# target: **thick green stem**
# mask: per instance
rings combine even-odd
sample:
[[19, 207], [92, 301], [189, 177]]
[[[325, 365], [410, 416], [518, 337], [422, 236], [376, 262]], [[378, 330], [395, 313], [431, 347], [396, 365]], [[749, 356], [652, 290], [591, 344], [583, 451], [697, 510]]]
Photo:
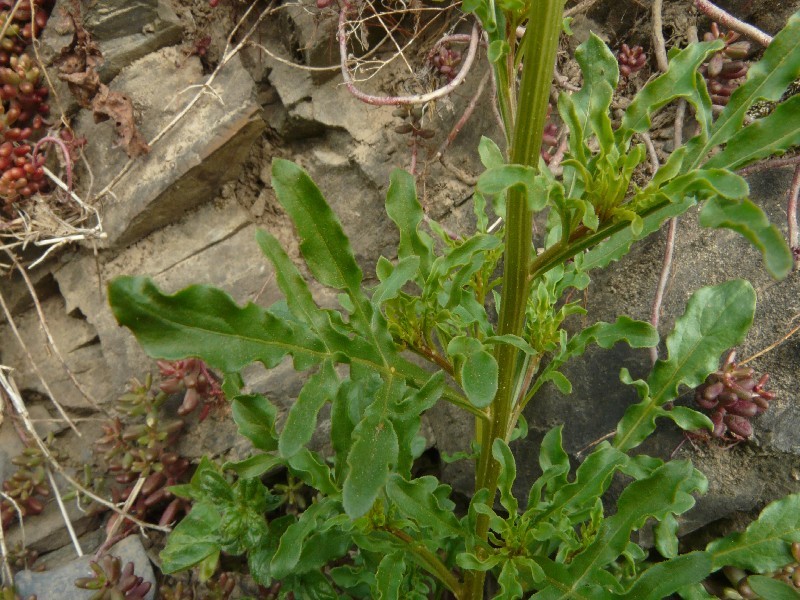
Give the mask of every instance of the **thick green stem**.
[[[561, 29], [564, 0], [532, 0], [527, 18], [527, 31], [518, 50], [524, 54], [524, 64], [518, 99], [510, 157], [511, 163], [536, 167], [538, 162], [559, 36]], [[529, 272], [532, 244], [532, 215], [525, 189], [511, 188], [507, 200], [506, 229], [502, 299], [497, 334], [522, 335], [530, 284]], [[496, 493], [500, 465], [490, 456], [494, 438], [505, 439], [512, 418], [519, 351], [509, 344], [497, 344], [495, 355], [499, 368], [498, 392], [491, 406], [489, 429], [482, 428], [480, 439], [481, 450], [477, 472], [476, 489], [488, 488], [492, 499]], [[481, 600], [485, 574], [481, 572], [469, 572], [465, 584], [465, 599]], [[477, 535], [485, 540], [488, 533], [488, 517], [480, 515], [477, 525]]]

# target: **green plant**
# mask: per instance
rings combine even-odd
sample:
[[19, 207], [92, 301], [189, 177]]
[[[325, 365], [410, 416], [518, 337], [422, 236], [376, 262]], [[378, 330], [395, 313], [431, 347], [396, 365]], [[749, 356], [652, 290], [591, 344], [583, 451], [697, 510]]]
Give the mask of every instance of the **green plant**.
[[[702, 42], [672, 53], [669, 69], [645, 85], [616, 124], [608, 115], [620, 72], [616, 58], [596, 36], [575, 53], [585, 78], [580, 92], [560, 95], [558, 110], [569, 132], [569, 150], [558, 180], [539, 159], [563, 1], [471, 0], [463, 8], [476, 14], [486, 31], [507, 135], [507, 157], [494, 142], [484, 138], [479, 149], [486, 170], [479, 179], [475, 196], [476, 234], [454, 239], [432, 220], [426, 233], [413, 177], [396, 170], [387, 193], [387, 212], [400, 231], [397, 263], [381, 258], [377, 265], [378, 285], [368, 293], [344, 232], [317, 187], [300, 167], [281, 159], [272, 163], [273, 189], [296, 226], [304, 262], [318, 283], [341, 292], [339, 310], [319, 308], [300, 272], [273, 236], [260, 231], [256, 239], [273, 266], [285, 299], [266, 310], [251, 303], [241, 307], [222, 291], [195, 285], [169, 296], [144, 277], [121, 277], [110, 284], [109, 297], [118, 322], [130, 328], [150, 355], [169, 360], [197, 357], [225, 374], [223, 386], [239, 429], [261, 453], [223, 468], [204, 458], [188, 485], [174, 487], [173, 494], [193, 500], [193, 509], [170, 536], [162, 557], [166, 573], [196, 566], [209, 578], [223, 553], [246, 555], [251, 575], [265, 587], [279, 580], [282, 594], [318, 598], [441, 598], [446, 590], [458, 600], [482, 599], [486, 574], [492, 571], [500, 587], [496, 598], [618, 598], [659, 599], [678, 591], [684, 598], [709, 598], [699, 582], [725, 565], [765, 574], [792, 562], [790, 543], [800, 540], [800, 494], [769, 505], [747, 531], [715, 541], [702, 551], [678, 554], [677, 520], [706, 488], [706, 479], [687, 461], [668, 461], [631, 453], [655, 430], [657, 418], [668, 418], [685, 430], [714, 429], [710, 418], [672, 403], [682, 386], [695, 388], [717, 369], [720, 355], [743, 340], [754, 317], [756, 293], [747, 281], [735, 280], [696, 291], [666, 342], [668, 358], [658, 361], [645, 382], [622, 372], [622, 383], [634, 386], [641, 400], [626, 410], [612, 442], [602, 442], [573, 473], [558, 427], [546, 434], [538, 458], [543, 474], [533, 485], [523, 506], [512, 492], [517, 468], [508, 444], [522, 433], [521, 413], [547, 380], [566, 393], [572, 388], [560, 368], [592, 344], [608, 348], [621, 341], [635, 347], [655, 347], [659, 338], [653, 326], [624, 317], [568, 335], [563, 321], [583, 309], [568, 300], [570, 291], [586, 289], [590, 270], [610, 264], [665, 221], [701, 203], [700, 222], [706, 227], [738, 230], [762, 252], [767, 270], [781, 278], [792, 269], [792, 255], [780, 234], [748, 196], [748, 184], [732, 170], [800, 144], [800, 96], [791, 97], [755, 123], [743, 127], [746, 110], [758, 99], [777, 101], [800, 72], [800, 14], [793, 17], [716, 118], [700, 67], [724, 47], [722, 39]], [[442, 400], [475, 416], [476, 487], [466, 515], [456, 518], [449, 488], [431, 476], [412, 478], [412, 464], [423, 448], [418, 435], [421, 415]], [[699, 131], [642, 186], [630, 181], [647, 154], [633, 139], [648, 130], [654, 112], [677, 98], [693, 106]], [[276, 408], [265, 396], [241, 393], [240, 370], [255, 360], [272, 369], [287, 357], [310, 376], [279, 429]], [[281, 501], [258, 478], [277, 465], [319, 494], [300, 515], [274, 515]], [[330, 403], [332, 457], [327, 459], [308, 447], [321, 409]], [[616, 472], [630, 477], [612, 516], [605, 515], [601, 499]], [[655, 520], [657, 559], [630, 540], [632, 532]], [[548, 210], [544, 252], [532, 253], [532, 217]], [[486, 204], [506, 220], [500, 232], [489, 232]], [[408, 351], [425, 358], [432, 369], [423, 369], [406, 357]], [[526, 24], [526, 34], [517, 42], [517, 27]], [[499, 314], [495, 325], [489, 315], [492, 304]]]

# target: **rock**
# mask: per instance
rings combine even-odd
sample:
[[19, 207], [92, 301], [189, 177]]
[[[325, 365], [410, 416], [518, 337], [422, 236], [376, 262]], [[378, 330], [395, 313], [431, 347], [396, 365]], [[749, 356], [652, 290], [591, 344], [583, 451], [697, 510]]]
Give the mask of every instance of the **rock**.
[[98, 41], [117, 38], [138, 33], [157, 18], [159, 0], [111, 0], [90, 5], [83, 15], [84, 24]]
[[[93, 577], [94, 574], [89, 565], [92, 559], [92, 555], [85, 555], [63, 566], [43, 572], [21, 571], [14, 576], [18, 595], [25, 597], [35, 594], [41, 599], [54, 598], [67, 598], [76, 600], [92, 598], [96, 591], [79, 589], [74, 586], [75, 580], [82, 577]], [[108, 554], [119, 558], [123, 567], [129, 562], [134, 562], [134, 573], [152, 584], [144, 600], [153, 600], [156, 596], [156, 581], [152, 566], [138, 536], [133, 535], [127, 537], [108, 550]]]
[[[7, 340], [2, 349], [3, 363], [15, 367], [14, 377], [20, 390], [33, 390], [46, 396], [53, 394], [55, 400], [67, 408], [86, 408], [92, 406], [75, 387], [59, 357], [50, 347], [36, 311], [30, 310], [15, 318], [16, 327], [25, 343], [23, 347], [8, 325], [0, 325], [0, 338]], [[112, 389], [106, 376], [108, 368], [99, 346], [96, 331], [80, 311], [67, 311], [62, 297], [54, 295], [40, 303], [48, 327], [68, 369], [79, 378], [82, 385], [91, 397], [101, 404], [109, 401]], [[47, 387], [42, 383], [40, 375], [46, 379]], [[29, 352], [35, 364], [29, 362]]]
[[336, 42], [337, 19], [335, 13], [318, 9], [314, 0], [305, 0], [287, 7], [284, 13], [286, 19], [291, 30], [291, 35], [287, 35], [283, 39], [291, 54], [303, 56], [305, 65], [318, 69], [324, 67], [333, 67], [332, 69], [311, 71], [311, 77], [315, 83], [320, 83], [338, 75], [339, 55], [338, 46]]
[[[153, 145], [149, 154], [136, 160], [135, 166], [117, 181], [104, 203], [104, 228], [108, 235], [105, 246], [125, 246], [155, 230], [178, 219], [188, 210], [212, 199], [224, 183], [237, 177], [242, 163], [263, 125], [255, 99], [253, 81], [235, 56], [219, 73], [212, 87], [160, 141]], [[144, 57], [125, 69], [112, 83], [112, 90], [127, 94], [140, 114], [136, 124], [146, 139], [151, 140], [178, 114], [198, 90], [192, 87], [203, 84], [205, 79], [198, 59], [186, 57], [173, 47]], [[86, 111], [79, 115], [75, 131], [93, 141], [87, 148], [87, 157], [94, 170], [94, 189], [99, 189], [112, 182], [128, 160], [118, 145], [113, 122], [96, 123]]]

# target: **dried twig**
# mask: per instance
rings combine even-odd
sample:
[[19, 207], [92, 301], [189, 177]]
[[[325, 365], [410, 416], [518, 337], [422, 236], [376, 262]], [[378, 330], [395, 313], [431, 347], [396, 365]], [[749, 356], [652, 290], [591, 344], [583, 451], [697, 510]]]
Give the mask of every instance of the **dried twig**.
[[764, 32], [755, 27], [736, 18], [734, 16], [715, 5], [708, 0], [694, 0], [695, 6], [702, 12], [715, 21], [723, 25], [729, 29], [745, 35], [760, 44], [761, 46], [766, 47], [771, 43], [773, 38]]
[[455, 123], [447, 137], [439, 147], [434, 157], [440, 160], [447, 149], [455, 139], [474, 112], [481, 97], [492, 75], [491, 69], [488, 69], [482, 78], [475, 93], [471, 99], [460, 119]]
[[795, 270], [800, 263], [800, 247], [798, 244], [798, 218], [797, 214], [798, 202], [798, 196], [800, 196], [800, 164], [795, 169], [789, 192], [789, 197], [787, 207], [788, 235], [790, 247], [795, 259]]
[[98, 403], [79, 382], [67, 364], [49, 328], [34, 287], [25, 270], [14, 255], [8, 250], [5, 251], [15, 266], [25, 282], [28, 289], [29, 294], [32, 299], [43, 330], [50, 346], [58, 359], [61, 363], [70, 379], [81, 394], [95, 409], [104, 413], [108, 416], [110, 416], [107, 410]]
[[447, 96], [463, 82], [470, 70], [476, 55], [480, 36], [477, 22], [473, 26], [468, 51], [456, 76], [447, 84], [429, 93], [403, 96], [376, 96], [362, 92], [356, 86], [347, 63], [348, 62], [347, 35], [346, 29], [347, 21], [347, 13], [352, 5], [346, 0], [342, 0], [337, 33], [339, 42], [340, 64], [343, 80], [349, 92], [360, 100], [368, 104], [382, 106], [423, 104]]
[[800, 330], [800, 324], [791, 330], [781, 338], [760, 351], [739, 362], [738, 365], [741, 366], [758, 358], [771, 351], [782, 344]]
[[663, 34], [662, 9], [662, 0], [653, 0], [652, 13], [652, 19], [654, 43], [654, 51], [659, 71], [666, 72], [668, 68], [668, 60], [665, 42]]
[[64, 420], [80, 438], [82, 435], [56, 398], [39, 368], [20, 333], [2, 294], [0, 292], [0, 307], [3, 311], [10, 327], [27, 358], [32, 368], [41, 382], [52, 403]]
[[80, 557], [84, 554], [71, 522], [69, 515], [64, 505], [62, 497], [52, 472], [50, 468], [47, 468], [47, 475], [56, 500], [62, 515], [62, 517], [78, 557]]
[[[651, 323], [657, 330], [660, 320], [661, 308], [669, 279], [673, 257], [678, 221], [678, 217], [673, 217], [669, 221], [663, 264], [651, 312]], [[687, 103], [682, 98], [677, 105], [673, 139], [675, 149], [682, 145], [683, 129]], [[652, 347], [649, 352], [653, 365], [658, 359], [658, 347]]]
[[752, 164], [737, 170], [738, 175], [744, 176], [775, 168], [786, 166], [791, 166], [800, 164], [800, 154], [796, 154], [796, 155], [788, 157], [766, 159]]

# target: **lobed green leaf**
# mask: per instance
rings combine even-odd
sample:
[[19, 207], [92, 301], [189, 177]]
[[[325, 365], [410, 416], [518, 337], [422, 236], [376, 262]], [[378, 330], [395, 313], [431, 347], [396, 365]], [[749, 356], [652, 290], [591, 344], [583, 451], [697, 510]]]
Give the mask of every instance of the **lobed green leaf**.
[[795, 96], [778, 105], [772, 113], [743, 128], [731, 137], [724, 148], [703, 164], [704, 168], [724, 168], [735, 170], [755, 161], [772, 156], [782, 154], [787, 150], [800, 144], [800, 96]]
[[442, 485], [435, 477], [427, 476], [407, 481], [397, 474], [393, 474], [389, 478], [386, 485], [386, 494], [400, 514], [421, 526], [430, 529], [434, 536], [439, 539], [450, 538], [461, 538], [464, 534], [459, 523], [449, 507], [443, 507], [439, 501], [437, 494], [437, 490], [444, 495], [449, 495], [450, 490], [449, 486]]
[[278, 449], [281, 456], [288, 458], [294, 455], [310, 441], [317, 426], [317, 418], [319, 412], [326, 402], [331, 401], [336, 395], [339, 383], [339, 379], [331, 361], [326, 360], [317, 372], [306, 383], [299, 394], [297, 399], [290, 409], [279, 438]]
[[684, 385], [690, 388], [700, 385], [711, 372], [717, 369], [720, 355], [726, 350], [742, 342], [753, 321], [755, 311], [756, 295], [750, 283], [744, 280], [734, 280], [715, 286], [703, 288], [694, 293], [688, 302], [686, 311], [677, 321], [666, 342], [669, 359], [657, 362], [648, 380], [649, 393], [639, 404], [629, 407], [618, 426], [614, 446], [626, 452], [637, 446], [655, 429], [655, 419], [665, 413], [661, 406], [679, 396], [679, 386]]
[[[708, 137], [698, 136], [689, 141], [687, 158], [682, 169], [687, 172], [698, 167], [713, 148], [727, 142], [741, 130], [748, 110], [757, 100], [778, 101], [789, 84], [800, 77], [800, 11], [789, 19], [784, 29], [779, 32], [765, 51], [760, 61], [750, 66], [745, 83], [734, 91], [726, 107], [716, 120]], [[775, 135], [780, 135], [781, 131], [774, 131]]]
[[710, 543], [705, 550], [711, 555], [714, 571], [727, 565], [758, 573], [771, 572], [793, 562], [790, 546], [792, 542], [800, 542], [800, 494], [793, 494], [769, 504], [761, 513], [757, 520], [751, 523], [744, 532], [734, 533]]
[[626, 600], [656, 600], [669, 597], [679, 589], [701, 582], [711, 573], [711, 560], [706, 552], [691, 552], [653, 565], [640, 574], [633, 585], [622, 598]]
[[786, 277], [794, 266], [794, 259], [791, 251], [782, 234], [775, 226], [771, 224], [761, 208], [749, 200], [731, 201], [717, 197], [711, 199], [704, 205], [700, 215], [700, 224], [705, 227], [730, 229], [739, 233], [751, 242], [763, 255], [766, 268], [773, 277], [780, 279]]

